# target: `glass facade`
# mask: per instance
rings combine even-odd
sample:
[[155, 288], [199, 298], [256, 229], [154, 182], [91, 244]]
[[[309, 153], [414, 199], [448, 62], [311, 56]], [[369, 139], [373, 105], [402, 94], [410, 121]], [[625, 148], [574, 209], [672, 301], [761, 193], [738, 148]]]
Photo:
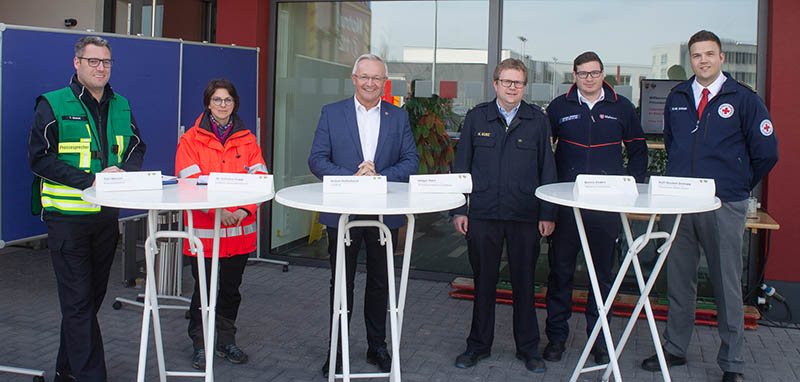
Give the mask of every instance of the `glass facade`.
[[[574, 0], [569, 2], [554, 0], [456, 0], [452, 1], [295, 2], [278, 3], [275, 39], [274, 156], [276, 189], [318, 181], [308, 170], [307, 159], [322, 106], [353, 95], [354, 88], [349, 76], [356, 56], [372, 52], [386, 59], [389, 70], [384, 99], [402, 107], [414, 99], [439, 96], [449, 109], [446, 123], [449, 136], [456, 142], [461, 121], [469, 108], [494, 97], [490, 76], [494, 63], [510, 56], [524, 60], [530, 72], [524, 100], [544, 106], [572, 85], [572, 59], [588, 49], [597, 52], [604, 61], [606, 80], [638, 106], [640, 95], [639, 83], [645, 79], [684, 79], [692, 75], [686, 40], [699, 29], [710, 29], [722, 39], [726, 60], [723, 69], [739, 80], [756, 89], [758, 0], [714, 0], [701, 3], [685, 0], [651, 2]], [[468, 275], [472, 273], [466, 255], [466, 241], [454, 231], [446, 213], [418, 216], [412, 269]], [[271, 252], [288, 256], [322, 259], [328, 258], [326, 239], [313, 213], [290, 209], [273, 202]], [[547, 272], [547, 242], [543, 239], [536, 279], [544, 284]], [[645, 266], [655, 254], [652, 243], [641, 258]], [[581, 257], [576, 283], [587, 283]], [[710, 295], [709, 287], [701, 275], [701, 294]], [[708, 17], [724, 9], [725, 17]], [[634, 223], [634, 229], [644, 230], [643, 224]], [[620, 251], [627, 249], [620, 240]], [[664, 291], [661, 283], [655, 289]], [[750, 250], [746, 239], [745, 252]]]

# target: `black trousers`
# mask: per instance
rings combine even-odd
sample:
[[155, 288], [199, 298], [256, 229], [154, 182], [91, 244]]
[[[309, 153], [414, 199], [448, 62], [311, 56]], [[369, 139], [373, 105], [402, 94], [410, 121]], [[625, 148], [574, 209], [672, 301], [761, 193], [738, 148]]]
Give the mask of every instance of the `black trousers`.
[[[229, 257], [219, 257], [218, 290], [215, 321], [216, 340], [217, 346], [224, 346], [235, 343], [235, 336], [237, 329], [235, 324], [241, 300], [241, 295], [239, 291], [245, 266], [248, 258], [248, 254], [242, 254]], [[198, 276], [198, 267], [196, 259], [192, 257], [191, 262], [192, 274], [195, 280], [194, 289], [190, 305], [190, 317], [188, 329], [188, 335], [192, 340], [194, 349], [204, 349], [204, 340], [202, 328], [202, 318], [200, 308], [200, 294]], [[211, 258], [205, 258], [206, 288], [210, 284]]]
[[500, 263], [504, 243], [507, 248], [508, 260], [513, 293], [513, 331], [517, 352], [529, 357], [540, 357], [538, 347], [540, 338], [535, 308], [534, 285], [535, 264], [540, 250], [538, 224], [512, 221], [488, 220], [470, 218], [467, 235], [469, 257], [473, 272], [475, 291], [471, 329], [467, 342], [467, 349], [480, 353], [490, 352], [494, 337], [496, 294]]
[[[546, 333], [550, 341], [566, 341], [569, 334], [568, 321], [572, 313], [572, 303], [573, 283], [577, 256], [582, 247], [572, 207], [559, 207], [558, 218], [549, 254], [549, 267], [548, 286], [546, 298], [547, 308]], [[620, 214], [587, 210], [581, 210], [582, 217], [603, 301], [610, 291], [613, 280], [613, 266], [615, 261], [616, 243], [621, 227]], [[587, 324], [587, 335], [591, 333], [598, 318], [594, 294], [590, 288], [585, 313]], [[598, 338], [598, 343], [605, 343], [601, 334]]]
[[[388, 284], [386, 251], [385, 246], [380, 245], [378, 228], [370, 227], [350, 228], [351, 246], [345, 246], [346, 287], [348, 310], [348, 325], [352, 316], [353, 306], [354, 285], [357, 263], [357, 257], [363, 242], [366, 246], [366, 257], [367, 277], [364, 295], [364, 315], [367, 335], [368, 349], [373, 351], [386, 347], [386, 322], [388, 303]], [[329, 244], [328, 249], [330, 256], [331, 272], [329, 302], [331, 318], [333, 313], [333, 306], [335, 274], [337, 237], [338, 229], [331, 227], [327, 227]], [[397, 229], [391, 230], [392, 243], [396, 243]], [[341, 338], [338, 346], [341, 348]]]
[[106, 219], [95, 223], [73, 223], [54, 221], [48, 221], [48, 242], [57, 283], [59, 299], [62, 314], [60, 342], [56, 366], [56, 372], [73, 375], [82, 382], [106, 381], [106, 369], [103, 344], [100, 328], [97, 319], [97, 313], [106, 294], [110, 271], [119, 237], [118, 221]]

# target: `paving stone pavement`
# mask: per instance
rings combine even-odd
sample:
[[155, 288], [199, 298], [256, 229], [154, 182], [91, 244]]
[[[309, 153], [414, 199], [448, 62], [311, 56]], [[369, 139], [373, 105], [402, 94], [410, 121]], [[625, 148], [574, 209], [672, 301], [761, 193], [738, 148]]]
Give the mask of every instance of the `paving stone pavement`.
[[[320, 368], [327, 353], [329, 269], [293, 265], [286, 274], [277, 266], [253, 263], [246, 268], [242, 288], [243, 300], [238, 319], [237, 343], [251, 356], [248, 364], [234, 365], [219, 359], [214, 360], [216, 381], [323, 381]], [[410, 281], [404, 319], [401, 361], [404, 381], [567, 381], [586, 341], [584, 316], [576, 313], [570, 321], [572, 332], [564, 358], [560, 363], [547, 363], [547, 373], [531, 374], [514, 356], [510, 305], [498, 305], [495, 342], [491, 357], [466, 370], [454, 368], [454, 358], [464, 350], [471, 315], [472, 301], [448, 298], [448, 283], [414, 279]], [[60, 316], [54, 277], [48, 251], [13, 247], [0, 250], [0, 336], [3, 340], [0, 350], [0, 365], [45, 369], [51, 381], [57, 349]], [[99, 315], [104, 340], [109, 381], [135, 381], [142, 314], [139, 307], [125, 306], [120, 310], [111, 309], [114, 296], [133, 297], [139, 290], [121, 286], [121, 258], [118, 254], [112, 273], [108, 294]], [[755, 331], [745, 331], [746, 381], [800, 381], [800, 330], [762, 327]], [[715, 361], [719, 340], [714, 327], [698, 326], [694, 332], [688, 365], [671, 369], [673, 381], [719, 381], [722, 375]], [[167, 369], [190, 370], [191, 343], [186, 334], [184, 311], [163, 311], [161, 318]], [[623, 379], [637, 381], [659, 381], [660, 374], [643, 371], [638, 366], [641, 360], [655, 352], [645, 320], [640, 320], [620, 360]], [[356, 300], [351, 332], [352, 370], [375, 372], [364, 360], [366, 345], [362, 308], [365, 277], [360, 273], [356, 279]], [[158, 380], [152, 334], [147, 363], [147, 381]], [[0, 381], [30, 381], [31, 377], [0, 373]], [[613, 318], [612, 329], [619, 336], [624, 325], [623, 318]], [[191, 275], [184, 271], [184, 293], [190, 293]], [[539, 325], [543, 334], [546, 311], [538, 309]], [[599, 380], [598, 372], [583, 375], [581, 381]], [[183, 377], [169, 380], [191, 380]]]

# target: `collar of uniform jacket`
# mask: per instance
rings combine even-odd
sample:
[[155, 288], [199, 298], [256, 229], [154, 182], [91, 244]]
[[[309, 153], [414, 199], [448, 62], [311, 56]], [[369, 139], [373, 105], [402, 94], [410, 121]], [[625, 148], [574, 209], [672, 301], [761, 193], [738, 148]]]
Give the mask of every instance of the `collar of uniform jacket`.
[[[73, 74], [69, 85], [76, 97], [80, 99], [82, 93], [87, 96], [92, 97], [88, 91], [84, 91], [84, 85], [80, 83], [77, 77], [77, 74]], [[109, 99], [113, 97], [114, 93], [109, 83], [105, 83], [104, 92], [99, 104], [101, 104]]]
[[[528, 104], [524, 101], [521, 101], [515, 117], [509, 127], [517, 126], [519, 119], [534, 119], [533, 106]], [[493, 106], [487, 107], [486, 118], [488, 123], [497, 119], [502, 121], [504, 118], [499, 111], [497, 105], [497, 100], [496, 98], [489, 103]]]
[[[611, 85], [604, 81], [602, 86], [605, 96], [602, 102], [617, 102], [619, 97]], [[581, 103], [578, 97], [578, 89], [576, 84], [573, 84], [570, 88], [566, 94], [566, 100], [572, 102], [580, 104]]]
[[[733, 93], [737, 93], [737, 84], [740, 84], [727, 72], [721, 72], [727, 79], [723, 82], [722, 87], [718, 94], [715, 97], [725, 94]], [[694, 83], [696, 76], [693, 76], [687, 80], [680, 83], [673, 88], [674, 91], [684, 93], [692, 97], [693, 100], [694, 95], [692, 85]]]

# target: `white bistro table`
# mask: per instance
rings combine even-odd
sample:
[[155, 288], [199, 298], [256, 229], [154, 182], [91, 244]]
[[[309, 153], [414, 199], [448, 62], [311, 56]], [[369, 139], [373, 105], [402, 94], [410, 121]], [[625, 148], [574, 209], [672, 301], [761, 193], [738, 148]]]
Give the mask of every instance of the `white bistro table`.
[[[146, 355], [149, 336], [150, 320], [152, 315], [160, 382], [165, 382], [168, 376], [193, 377], [204, 377], [206, 381], [213, 381], [213, 375], [215, 311], [217, 295], [219, 251], [219, 238], [227, 234], [220, 227], [220, 210], [224, 208], [264, 202], [273, 198], [273, 192], [208, 192], [206, 186], [198, 186], [195, 179], [179, 179], [177, 184], [165, 185], [162, 190], [97, 192], [94, 187], [85, 190], [82, 195], [82, 199], [95, 204], [110, 207], [148, 210], [148, 237], [145, 243], [146, 277], [143, 315], [137, 376], [137, 381], [141, 382], [145, 380]], [[158, 211], [179, 210], [205, 210], [215, 209], [213, 248], [209, 290], [200, 287], [201, 308], [205, 343], [206, 367], [203, 372], [177, 371], [166, 371], [165, 366], [154, 266], [155, 254], [159, 251], [155, 240], [165, 238], [188, 239], [191, 251], [197, 256], [198, 266], [198, 276], [200, 285], [206, 285], [204, 253], [202, 243], [193, 233], [193, 223], [192, 214], [188, 214], [187, 231], [158, 231]]]
[[[535, 195], [544, 201], [573, 208], [592, 289], [595, 296], [599, 316], [570, 380], [576, 382], [581, 373], [604, 370], [603, 381], [607, 381], [613, 372], [615, 381], [622, 381], [618, 364], [618, 360], [642, 309], [644, 308], [659, 361], [664, 381], [671, 381], [664, 356], [649, 298], [649, 294], [666, 259], [679, 225], [682, 214], [706, 212], [719, 208], [722, 204], [718, 198], [692, 198], [672, 196], [649, 196], [647, 184], [638, 184], [639, 196], [601, 196], [577, 197], [573, 192], [574, 182], [544, 185], [536, 189]], [[629, 248], [625, 256], [606, 300], [601, 303], [599, 286], [581, 214], [580, 209], [594, 210], [620, 213], [624, 234]], [[632, 263], [640, 292], [640, 296], [620, 339], [616, 346], [613, 342], [607, 316], [626, 273]], [[649, 277], [646, 281], [637, 254], [653, 239], [665, 239], [664, 244], [658, 248], [658, 257]], [[599, 365], [583, 368], [601, 330], [610, 356], [610, 364]], [[648, 225], [645, 233], [634, 239], [627, 216], [628, 213], [645, 214], [650, 215]], [[656, 216], [661, 214], [675, 214], [676, 218], [670, 232], [653, 232]]]
[[[307, 184], [285, 188], [277, 192], [275, 201], [285, 206], [303, 210], [341, 214], [338, 222], [333, 311], [331, 337], [329, 381], [333, 382], [337, 377], [349, 382], [351, 378], [366, 378], [387, 377], [392, 381], [401, 381], [400, 362], [400, 340], [408, 277], [415, 220], [414, 214], [436, 212], [457, 208], [465, 203], [465, 195], [458, 193], [408, 193], [408, 183], [389, 182], [387, 194], [354, 193], [350, 194], [323, 194], [322, 183]], [[349, 229], [356, 227], [375, 227], [379, 229], [381, 242], [386, 248], [389, 297], [389, 308], [392, 354], [392, 368], [390, 373], [366, 373], [354, 374], [350, 373], [347, 315], [347, 301], [345, 267], [345, 245], [350, 245]], [[408, 222], [400, 281], [399, 295], [396, 297], [393, 254], [393, 245], [389, 228], [382, 221], [384, 215], [407, 215]], [[336, 357], [339, 334], [342, 340], [342, 374], [335, 374]], [[378, 220], [349, 220], [350, 215], [379, 215]]]

